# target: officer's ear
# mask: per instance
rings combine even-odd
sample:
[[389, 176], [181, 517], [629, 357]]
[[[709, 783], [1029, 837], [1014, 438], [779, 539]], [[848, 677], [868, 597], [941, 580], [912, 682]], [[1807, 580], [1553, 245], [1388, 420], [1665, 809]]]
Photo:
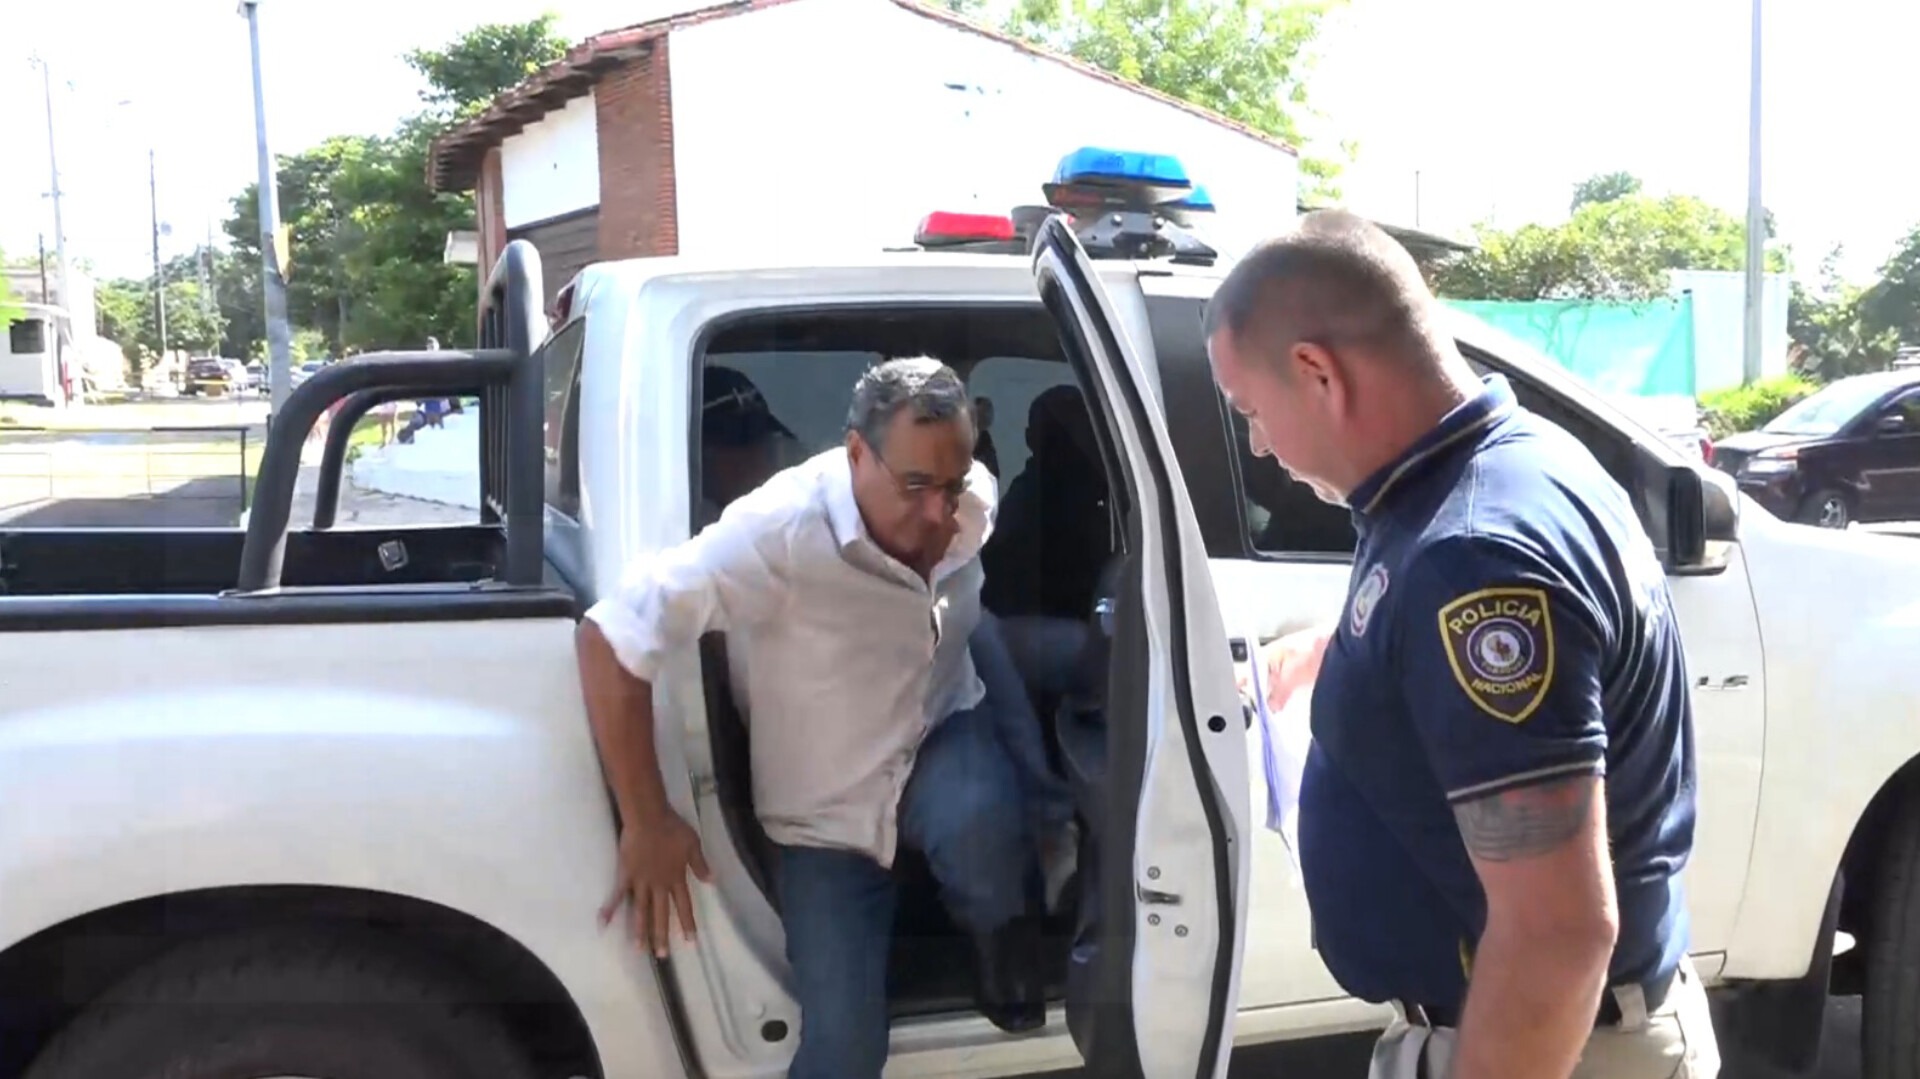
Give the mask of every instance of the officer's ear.
[[1289, 350], [1283, 369], [1288, 379], [1296, 389], [1312, 393], [1325, 393], [1336, 385], [1344, 383], [1344, 373], [1339, 358], [1329, 349], [1317, 341], [1303, 340], [1295, 342]]

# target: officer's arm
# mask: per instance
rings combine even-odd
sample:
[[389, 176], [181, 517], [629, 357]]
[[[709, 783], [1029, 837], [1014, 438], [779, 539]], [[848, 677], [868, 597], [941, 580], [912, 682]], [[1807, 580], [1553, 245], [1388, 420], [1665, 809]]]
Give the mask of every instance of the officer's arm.
[[1487, 927], [1472, 949], [1469, 992], [1453, 1072], [1454, 1079], [1523, 1075], [1551, 1079], [1570, 1075], [1591, 1032], [1618, 928], [1604, 809], [1605, 732], [1601, 700], [1604, 629], [1591, 607], [1565, 586], [1551, 568], [1501, 541], [1472, 537], [1442, 544], [1412, 566], [1398, 627], [1408, 704], [1487, 896]]

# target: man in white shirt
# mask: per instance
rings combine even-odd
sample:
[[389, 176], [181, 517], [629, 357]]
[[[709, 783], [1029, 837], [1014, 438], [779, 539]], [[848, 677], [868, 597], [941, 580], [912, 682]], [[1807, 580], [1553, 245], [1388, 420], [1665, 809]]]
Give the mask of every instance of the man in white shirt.
[[923, 851], [951, 914], [978, 944], [981, 1011], [1006, 1030], [1031, 1030], [1045, 1021], [1032, 929], [1039, 881], [1027, 791], [998, 727], [996, 708], [1028, 708], [1021, 686], [977, 674], [968, 644], [981, 620], [979, 550], [991, 529], [996, 491], [992, 476], [973, 459], [975, 433], [965, 385], [945, 364], [923, 358], [891, 361], [868, 371], [855, 387], [844, 444], [783, 471], [732, 504], [699, 535], [634, 567], [619, 591], [591, 608], [579, 631], [580, 662], [589, 715], [622, 821], [618, 884], [603, 919], [631, 900], [638, 939], [664, 957], [673, 918], [692, 935], [687, 873], [708, 879], [696, 832], [668, 804], [655, 755], [651, 688], [664, 658], [710, 631], [726, 631], [750, 731], [754, 800], [761, 824], [778, 849], [777, 884], [803, 1027], [791, 1079], [879, 1079], [888, 1049], [886, 977], [895, 895], [890, 871], [899, 842]]

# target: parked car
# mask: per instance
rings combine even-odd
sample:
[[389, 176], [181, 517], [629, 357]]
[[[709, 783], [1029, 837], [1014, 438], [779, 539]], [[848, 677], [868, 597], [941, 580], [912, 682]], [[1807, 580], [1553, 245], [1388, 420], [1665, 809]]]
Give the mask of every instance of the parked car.
[[1850, 524], [1920, 519], [1920, 369], [1909, 368], [1842, 378], [1803, 399], [1758, 430], [1733, 435], [1715, 445], [1712, 464], [1736, 478], [1741, 490], [1778, 517], [1829, 528], [1844, 528]]
[[227, 394], [247, 387], [249, 378], [246, 366], [236, 360], [214, 357], [198, 357], [188, 361], [185, 380], [182, 390], [187, 396]]

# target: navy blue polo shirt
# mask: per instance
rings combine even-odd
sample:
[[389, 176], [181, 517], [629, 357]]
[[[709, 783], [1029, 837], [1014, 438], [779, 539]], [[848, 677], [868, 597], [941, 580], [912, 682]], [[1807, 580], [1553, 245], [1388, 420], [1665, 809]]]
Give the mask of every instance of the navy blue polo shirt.
[[1400, 999], [1451, 1010], [1463, 1006], [1473, 947], [1485, 927], [1486, 899], [1455, 822], [1453, 805], [1515, 788], [1580, 775], [1603, 775], [1621, 924], [1609, 983], [1649, 983], [1672, 972], [1686, 952], [1687, 918], [1679, 877], [1693, 846], [1696, 765], [1687, 674], [1665, 574], [1625, 492], [1570, 433], [1516, 405], [1507, 381], [1496, 375], [1405, 453], [1350, 495], [1359, 537], [1347, 607], [1326, 652], [1312, 698], [1313, 744], [1304, 768], [1299, 829], [1303, 869], [1318, 949], [1345, 990], [1369, 1002]]

